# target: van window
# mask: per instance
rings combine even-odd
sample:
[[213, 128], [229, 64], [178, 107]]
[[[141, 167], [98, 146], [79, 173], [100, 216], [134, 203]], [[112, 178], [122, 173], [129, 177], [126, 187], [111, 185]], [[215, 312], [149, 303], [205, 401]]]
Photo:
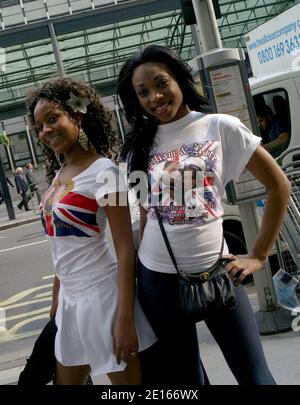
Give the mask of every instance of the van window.
[[291, 126], [289, 101], [287, 92], [283, 89], [277, 89], [270, 92], [261, 93], [253, 96], [255, 106], [256, 114], [262, 140], [262, 146], [275, 158], [279, 156], [283, 151], [287, 149], [290, 141], [291, 133]]

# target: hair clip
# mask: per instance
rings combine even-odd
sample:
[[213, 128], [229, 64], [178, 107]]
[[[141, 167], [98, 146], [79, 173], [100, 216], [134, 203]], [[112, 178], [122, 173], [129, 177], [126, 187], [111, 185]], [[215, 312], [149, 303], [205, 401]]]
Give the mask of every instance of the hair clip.
[[70, 92], [70, 99], [67, 100], [66, 103], [69, 107], [71, 107], [74, 112], [79, 112], [85, 114], [86, 114], [87, 110], [87, 107], [91, 102], [88, 98], [84, 97], [77, 97], [74, 93]]

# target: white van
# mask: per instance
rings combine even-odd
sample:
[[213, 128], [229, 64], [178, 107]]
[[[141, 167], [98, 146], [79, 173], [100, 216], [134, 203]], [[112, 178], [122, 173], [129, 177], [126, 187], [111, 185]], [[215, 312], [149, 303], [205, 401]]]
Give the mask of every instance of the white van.
[[[275, 116], [277, 112], [273, 100], [275, 96], [279, 96], [286, 102], [286, 109], [285, 109], [287, 125], [289, 129], [289, 142], [286, 149], [296, 146], [300, 146], [300, 70], [296, 71], [283, 71], [249, 79], [252, 95], [257, 108], [257, 102], [263, 100], [271, 109]], [[227, 242], [232, 253], [241, 253], [246, 252], [246, 247], [244, 235], [239, 214], [238, 207], [229, 205], [224, 202], [224, 230]], [[280, 156], [283, 152], [275, 157], [280, 164]]]
[[275, 115], [277, 112], [273, 102], [274, 96], [279, 96], [285, 100], [286, 104], [286, 118], [289, 128], [289, 136], [290, 136], [288, 148], [300, 145], [300, 87], [300, 71], [293, 71], [283, 71], [249, 79], [252, 94], [255, 101], [258, 96], [262, 97], [267, 105], [270, 107]]
[[[251, 91], [256, 109], [256, 111], [262, 111], [265, 106], [264, 113], [268, 111], [274, 116], [284, 121], [284, 126], [287, 130], [289, 138], [285, 144], [270, 152], [280, 165], [283, 151], [300, 145], [300, 25], [300, 4], [297, 4], [270, 20], [245, 34], [244, 38], [251, 67], [254, 77], [249, 79]], [[241, 251], [241, 247], [245, 249], [244, 236], [237, 206], [224, 205], [225, 210], [224, 221], [224, 227], [230, 248], [234, 252]], [[274, 104], [274, 96], [281, 101], [280, 108]], [[262, 143], [264, 143], [264, 133], [261, 129]]]

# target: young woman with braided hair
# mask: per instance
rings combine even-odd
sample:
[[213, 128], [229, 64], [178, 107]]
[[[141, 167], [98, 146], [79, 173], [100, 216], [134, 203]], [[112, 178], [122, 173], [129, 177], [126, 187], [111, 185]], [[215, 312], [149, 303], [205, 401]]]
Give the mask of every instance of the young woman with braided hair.
[[[116, 166], [110, 159], [116, 145], [116, 138], [111, 125], [111, 116], [94, 89], [87, 85], [69, 78], [64, 78], [45, 83], [42, 87], [33, 91], [27, 98], [28, 114], [31, 126], [42, 145], [54, 178], [51, 185], [42, 198], [41, 207], [42, 222], [48, 237], [54, 266], [55, 276], [50, 316], [55, 318], [58, 330], [55, 341], [55, 354], [57, 361], [56, 384], [84, 384], [90, 371], [95, 375], [107, 374], [113, 384], [139, 384], [141, 380], [138, 352], [153, 344], [155, 336], [134, 296], [134, 252], [128, 206], [122, 206], [119, 202], [127, 191], [125, 185], [120, 183]], [[108, 218], [118, 261], [112, 256], [105, 234], [105, 226]], [[104, 187], [99, 177], [107, 175], [117, 179]]]

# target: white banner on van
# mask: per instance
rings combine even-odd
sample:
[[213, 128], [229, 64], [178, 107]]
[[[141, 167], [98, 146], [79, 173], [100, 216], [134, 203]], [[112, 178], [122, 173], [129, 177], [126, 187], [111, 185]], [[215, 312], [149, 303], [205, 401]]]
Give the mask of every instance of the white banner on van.
[[252, 69], [254, 76], [287, 70], [300, 70], [300, 3], [250, 32], [244, 37], [246, 44]]

